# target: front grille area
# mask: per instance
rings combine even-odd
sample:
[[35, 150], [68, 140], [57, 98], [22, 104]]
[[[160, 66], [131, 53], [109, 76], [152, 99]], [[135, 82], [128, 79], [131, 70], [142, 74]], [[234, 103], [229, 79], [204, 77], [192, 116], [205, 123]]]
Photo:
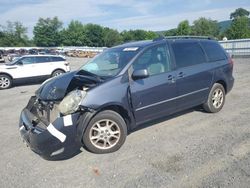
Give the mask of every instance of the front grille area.
[[53, 123], [60, 115], [58, 108], [59, 104], [58, 103], [50, 102], [45, 102], [38, 99], [34, 96], [35, 97], [31, 97], [26, 108], [33, 114], [37, 117], [37, 124], [39, 127], [39, 122], [41, 121], [48, 126], [50, 124], [48, 123]]

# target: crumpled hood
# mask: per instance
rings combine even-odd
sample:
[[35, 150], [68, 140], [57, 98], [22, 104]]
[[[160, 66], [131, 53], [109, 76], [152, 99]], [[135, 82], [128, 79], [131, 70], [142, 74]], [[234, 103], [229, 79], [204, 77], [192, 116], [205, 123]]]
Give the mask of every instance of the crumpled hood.
[[36, 92], [36, 95], [39, 99], [47, 101], [48, 100], [59, 100], [63, 99], [66, 93], [68, 86], [70, 83], [76, 72], [75, 70], [74, 72], [66, 73], [61, 75], [57, 77], [52, 78], [45, 81]]
[[61, 75], [57, 77], [52, 78], [45, 81], [36, 92], [36, 96], [40, 99], [44, 101], [59, 101], [63, 99], [69, 92], [74, 90], [76, 89], [85, 90], [94, 87], [99, 83], [101, 83], [101, 81], [94, 77], [90, 74], [86, 72], [82, 71], [75, 71], [67, 73]]

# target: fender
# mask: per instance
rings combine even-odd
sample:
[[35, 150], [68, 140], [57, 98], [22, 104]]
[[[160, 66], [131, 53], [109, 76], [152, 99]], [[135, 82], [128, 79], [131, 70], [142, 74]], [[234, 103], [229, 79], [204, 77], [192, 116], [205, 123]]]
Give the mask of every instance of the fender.
[[89, 109], [87, 110], [81, 114], [80, 115], [80, 116], [77, 123], [76, 138], [76, 140], [75, 140], [77, 143], [82, 145], [82, 137], [91, 119], [95, 116], [97, 112], [95, 110]]

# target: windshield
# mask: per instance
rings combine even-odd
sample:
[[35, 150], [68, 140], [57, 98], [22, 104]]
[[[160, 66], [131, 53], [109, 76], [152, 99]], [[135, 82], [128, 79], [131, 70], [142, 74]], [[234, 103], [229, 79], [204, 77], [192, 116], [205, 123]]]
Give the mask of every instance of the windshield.
[[138, 47], [134, 47], [132, 48], [115, 48], [107, 50], [102, 53], [91, 60], [80, 69], [86, 71], [87, 71], [98, 76], [103, 77], [111, 77], [117, 75], [127, 64], [134, 56], [138, 53], [139, 49]]
[[21, 57], [16, 57], [13, 59], [14, 60], [6, 63], [4, 63], [8, 65], [12, 65], [16, 64]]

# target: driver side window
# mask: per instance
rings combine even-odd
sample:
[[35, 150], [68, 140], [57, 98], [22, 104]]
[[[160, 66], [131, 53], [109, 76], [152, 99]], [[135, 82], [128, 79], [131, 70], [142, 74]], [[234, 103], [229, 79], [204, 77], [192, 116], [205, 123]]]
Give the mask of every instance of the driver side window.
[[149, 75], [155, 75], [170, 71], [171, 70], [171, 66], [170, 55], [169, 51], [166, 46], [167, 45], [158, 45], [160, 46], [155, 46], [148, 49], [141, 55], [138, 58], [132, 65], [134, 70], [138, 70], [147, 69]]

